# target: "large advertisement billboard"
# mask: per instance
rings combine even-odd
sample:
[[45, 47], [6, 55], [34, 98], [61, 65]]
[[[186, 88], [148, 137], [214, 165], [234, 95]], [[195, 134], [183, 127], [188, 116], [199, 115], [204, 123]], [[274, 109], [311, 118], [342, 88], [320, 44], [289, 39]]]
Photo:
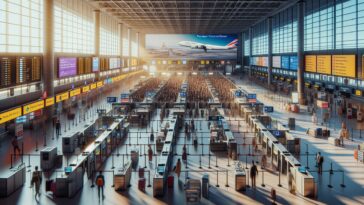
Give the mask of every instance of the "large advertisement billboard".
[[58, 60], [58, 77], [61, 78], [65, 77], [69, 77], [77, 75], [77, 58], [73, 57], [60, 57]]
[[230, 34], [228, 35], [206, 35], [184, 34], [146, 34], [146, 57], [151, 59], [156, 58], [189, 59], [222, 59], [233, 60], [237, 58], [237, 54], [238, 36]]

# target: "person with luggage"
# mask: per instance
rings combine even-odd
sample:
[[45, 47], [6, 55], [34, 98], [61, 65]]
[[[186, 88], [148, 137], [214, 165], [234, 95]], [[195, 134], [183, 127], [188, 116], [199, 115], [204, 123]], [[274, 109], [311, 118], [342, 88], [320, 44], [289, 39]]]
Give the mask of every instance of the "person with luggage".
[[174, 168], [174, 170], [177, 175], [178, 179], [179, 179], [181, 171], [181, 162], [179, 158], [176, 165]]
[[250, 175], [252, 183], [252, 188], [256, 188], [256, 176], [258, 175], [258, 171], [257, 167], [254, 162], [253, 160], [252, 162], [252, 166], [250, 170]]
[[318, 167], [318, 174], [322, 175], [322, 170], [324, 159], [324, 157], [323, 156], [319, 156]]
[[37, 195], [39, 199], [40, 197], [40, 188], [42, 181], [42, 175], [41, 171], [38, 170], [38, 166], [35, 166], [35, 169], [32, 174], [31, 184], [32, 188], [34, 185], [35, 189], [35, 198], [37, 201]]
[[149, 162], [151, 162], [153, 157], [153, 151], [150, 144], [149, 146], [148, 144], [149, 149], [148, 147], [148, 158]]
[[342, 127], [339, 134], [340, 144], [343, 148], [344, 146], [344, 139], [348, 139], [349, 136], [349, 132], [347, 128], [345, 123], [343, 121], [342, 126]]
[[18, 151], [19, 156], [21, 154], [21, 150], [20, 150], [18, 141], [17, 136], [14, 136], [12, 140], [13, 152], [13, 153], [16, 159], [16, 152]]
[[61, 127], [60, 121], [61, 120], [57, 119], [56, 124], [56, 136], [58, 137], [60, 135], [60, 131]]
[[98, 197], [100, 202], [100, 192], [102, 192], [102, 198], [105, 198], [104, 193], [104, 187], [105, 183], [104, 174], [103, 176], [102, 171], [100, 171], [98, 176], [96, 178], [96, 184], [98, 188]]
[[182, 154], [182, 160], [185, 161], [187, 160], [187, 154], [186, 143], [183, 147]]

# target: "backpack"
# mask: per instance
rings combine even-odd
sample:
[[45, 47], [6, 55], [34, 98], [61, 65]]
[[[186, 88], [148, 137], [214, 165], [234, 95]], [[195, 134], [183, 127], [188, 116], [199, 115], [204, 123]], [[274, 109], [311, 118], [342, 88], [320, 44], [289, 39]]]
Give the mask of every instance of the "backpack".
[[102, 178], [103, 177], [98, 177], [96, 181], [97, 186], [104, 186], [104, 182]]

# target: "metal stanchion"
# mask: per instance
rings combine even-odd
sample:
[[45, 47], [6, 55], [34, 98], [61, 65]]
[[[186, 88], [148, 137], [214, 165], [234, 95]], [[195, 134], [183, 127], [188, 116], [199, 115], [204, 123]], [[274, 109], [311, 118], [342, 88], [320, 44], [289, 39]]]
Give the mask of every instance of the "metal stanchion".
[[262, 182], [261, 186], [264, 187], [265, 187], [264, 180], [264, 171], [262, 171]]
[[228, 164], [227, 166], [230, 167], [230, 165], [229, 154], [227, 154]]
[[114, 154], [110, 154], [112, 155], [112, 165], [111, 169], [114, 169], [115, 168], [114, 163]]
[[344, 183], [344, 170], [342, 170], [342, 181], [340, 185], [341, 187], [345, 188], [346, 186]]
[[111, 187], [115, 187], [115, 177], [114, 170], [112, 170], [113, 177], [113, 181], [112, 179], [113, 183]]
[[146, 187], [151, 187], [150, 180], [150, 170], [148, 170], [148, 186]]
[[279, 179], [278, 177], [279, 181], [278, 186], [281, 187], [282, 187], [281, 182], [281, 171], [279, 168], [278, 173], [278, 175]]
[[201, 160], [202, 156], [200, 154], [199, 159], [199, 168], [202, 169], [202, 167], [201, 163], [202, 159]]
[[329, 178], [329, 182], [328, 186], [329, 188], [333, 188], [331, 181], [332, 181], [332, 176], [330, 175], [333, 175], [332, 162], [330, 163]]
[[219, 178], [218, 175], [219, 177], [219, 172], [217, 170], [217, 182], [216, 187], [219, 187], [218, 180], [219, 182]]
[[309, 165], [308, 154], [309, 154], [308, 149], [308, 145], [306, 142], [306, 169], [309, 169]]
[[228, 170], [226, 170], [226, 182], [225, 187], [229, 187], [228, 180]]

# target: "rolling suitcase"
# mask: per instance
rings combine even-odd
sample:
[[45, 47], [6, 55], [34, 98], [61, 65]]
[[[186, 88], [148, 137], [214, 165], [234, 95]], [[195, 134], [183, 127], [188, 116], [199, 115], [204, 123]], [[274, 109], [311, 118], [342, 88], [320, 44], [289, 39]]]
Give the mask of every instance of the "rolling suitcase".
[[322, 128], [316, 128], [316, 132], [317, 136], [322, 136]]
[[45, 192], [51, 191], [51, 186], [53, 182], [53, 180], [46, 180], [46, 185], [45, 183], [46, 187], [45, 190], [47, 191]]
[[174, 186], [174, 177], [175, 176], [171, 175], [169, 176], [168, 176], [167, 180], [167, 184], [169, 188], [173, 188]]
[[139, 178], [144, 178], [144, 168], [139, 168], [138, 172]]
[[145, 185], [146, 181], [145, 178], [142, 178], [138, 180], [138, 189], [141, 191], [145, 192]]

